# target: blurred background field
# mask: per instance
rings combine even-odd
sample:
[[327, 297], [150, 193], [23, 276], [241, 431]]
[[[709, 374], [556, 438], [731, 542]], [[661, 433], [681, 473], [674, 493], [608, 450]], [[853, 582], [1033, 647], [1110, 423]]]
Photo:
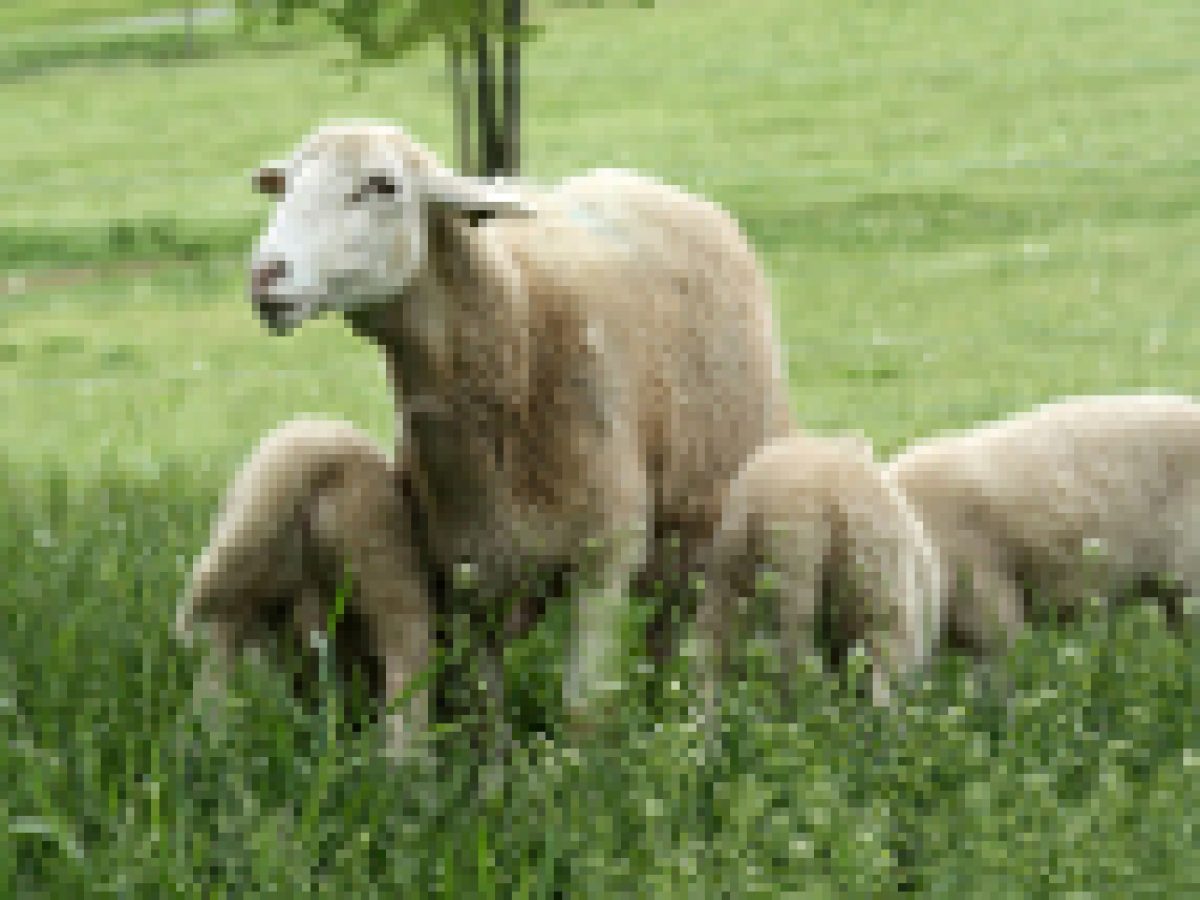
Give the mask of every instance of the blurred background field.
[[[301, 411], [346, 417], [391, 440], [391, 411], [377, 354], [332, 319], [277, 340], [258, 327], [244, 294], [245, 255], [268, 210], [248, 188], [247, 172], [329, 117], [393, 118], [451, 159], [450, 118], [442, 57], [433, 51], [355, 77], [348, 49], [314, 28], [243, 35], [230, 15], [203, 14], [188, 46], [164, 2], [53, 0], [0, 6], [0, 666], [0, 716], [6, 721], [6, 874], [24, 891], [207, 895], [203, 880], [352, 897], [398, 889], [449, 896], [730, 895], [883, 896], [908, 885], [934, 895], [1183, 895], [1200, 884], [1196, 831], [1198, 671], [1192, 647], [1131, 612], [1118, 629], [1035, 636], [1013, 664], [1029, 688], [1007, 711], [972, 701], [972, 680], [948, 664], [901, 734], [836, 693], [773, 719], [748, 700], [727, 756], [702, 764], [684, 711], [631, 710], [628, 737], [580, 752], [532, 737], [501, 801], [469, 794], [472, 762], [450, 750], [438, 775], [398, 777], [364, 755], [321, 748], [321, 730], [259, 684], [244, 730], [215, 746], [181, 710], [194, 662], [171, 645], [166, 628], [186, 565], [202, 543], [219, 491], [259, 434]], [[640, 168], [715, 198], [739, 217], [772, 273], [798, 421], [814, 429], [865, 431], [885, 454], [913, 438], [1072, 393], [1157, 389], [1200, 394], [1196, 357], [1200, 320], [1200, 7], [1189, 0], [954, 2], [950, 0], [755, 0], [749, 4], [661, 0], [652, 8], [561, 9], [535, 4], [548, 30], [525, 54], [525, 174], [545, 180], [601, 164]]]
[[[545, 180], [597, 164], [639, 167], [715, 197], [742, 219], [774, 276], [800, 420], [818, 428], [861, 428], [888, 450], [904, 439], [1065, 393], [1155, 387], [1191, 391], [1200, 170], [1193, 38], [1200, 34], [1200, 11], [1187, 3], [948, 4], [940, 2], [795, 5], [763, 1], [748, 13], [723, 4], [662, 3], [657, 9], [564, 10], [551, 13], [546, 34], [527, 54], [526, 172]], [[269, 33], [248, 41], [223, 19], [200, 28], [210, 38], [193, 59], [68, 61], [5, 80], [0, 170], [0, 263], [7, 272], [2, 341], [5, 446], [35, 462], [67, 455], [73, 466], [99, 448], [96, 434], [137, 428], [136, 444], [157, 453], [223, 449], [236, 456], [267, 426], [300, 408], [317, 407], [388, 427], [375, 361], [338, 327], [321, 327], [292, 341], [272, 341], [252, 322], [242, 287], [242, 259], [267, 209], [247, 188], [246, 172], [263, 157], [283, 152], [317, 121], [342, 115], [397, 118], [450, 159], [449, 114], [440, 55], [430, 51], [401, 66], [368, 72], [359, 91], [333, 64], [349, 50]], [[145, 414], [131, 417], [126, 407], [135, 397]], [[45, 420], [47, 405], [65, 414]], [[680, 49], [663, 53], [668, 35]]]

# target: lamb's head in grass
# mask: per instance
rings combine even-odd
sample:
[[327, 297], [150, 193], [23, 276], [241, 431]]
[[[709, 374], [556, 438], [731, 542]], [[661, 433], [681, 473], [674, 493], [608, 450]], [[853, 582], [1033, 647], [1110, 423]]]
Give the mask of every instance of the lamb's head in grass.
[[325, 124], [305, 139], [287, 160], [265, 164], [253, 175], [256, 189], [276, 200], [270, 223], [256, 245], [251, 262], [251, 296], [264, 323], [277, 333], [286, 333], [325, 310], [350, 310], [402, 296], [427, 264], [430, 222], [438, 215], [529, 215], [532, 209], [511, 189], [454, 174], [399, 127], [380, 123]]
[[[338, 594], [348, 594], [354, 590], [349, 579], [335, 591], [325, 590], [326, 585], [293, 583], [291, 593], [277, 593], [255, 598], [243, 597], [243, 606], [235, 610], [198, 606], [176, 624], [181, 635], [204, 634], [208, 642], [224, 643], [227, 650], [243, 651], [275, 674], [286, 673], [294, 698], [310, 710], [319, 707], [323, 697], [334, 691], [352, 703], [367, 703], [366, 711], [373, 716], [384, 699], [382, 683], [383, 661], [377, 656], [369, 623], [353, 603], [338, 600]], [[221, 690], [217, 680], [225, 676], [213, 670], [213, 663], [229, 665], [229, 658], [208, 663], [203, 688], [210, 694]]]

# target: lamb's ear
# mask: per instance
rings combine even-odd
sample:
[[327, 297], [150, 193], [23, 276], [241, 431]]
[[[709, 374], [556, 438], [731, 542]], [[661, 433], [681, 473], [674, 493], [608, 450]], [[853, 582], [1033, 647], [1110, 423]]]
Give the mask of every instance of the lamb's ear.
[[283, 196], [286, 192], [286, 165], [281, 162], [271, 161], [259, 166], [251, 175], [252, 184], [256, 192], [275, 198]]
[[532, 202], [513, 186], [482, 179], [470, 178], [448, 172], [442, 172], [424, 176], [422, 196], [431, 207], [465, 216], [480, 218], [493, 216], [514, 218], [529, 217], [537, 212]]

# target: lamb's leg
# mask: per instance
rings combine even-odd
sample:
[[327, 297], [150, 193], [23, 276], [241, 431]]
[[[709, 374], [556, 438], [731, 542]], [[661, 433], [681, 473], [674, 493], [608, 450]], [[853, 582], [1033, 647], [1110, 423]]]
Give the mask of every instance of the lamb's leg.
[[895, 688], [928, 660], [936, 637], [935, 631], [940, 625], [940, 589], [936, 557], [924, 538], [910, 530], [878, 537], [878, 566], [868, 573], [858, 592], [865, 605], [864, 635], [872, 658], [872, 698], [877, 706], [891, 706]]
[[745, 513], [731, 504], [704, 552], [703, 567], [703, 592], [698, 606], [695, 624], [698, 646], [695, 667], [700, 687], [702, 708], [708, 720], [713, 723], [720, 705], [722, 687], [732, 674], [731, 659], [735, 633], [739, 633], [738, 598], [752, 592], [756, 565]]
[[777, 604], [779, 627], [779, 659], [781, 680], [784, 696], [794, 697], [795, 675], [804, 665], [806, 659], [817, 653], [817, 623], [823, 603], [830, 603], [834, 598], [823, 596], [825, 562], [829, 556], [830, 535], [828, 522], [820, 514], [809, 514], [792, 523], [765, 528], [763, 537], [765, 552], [761, 558], [777, 583], [770, 586], [773, 596], [768, 598]]
[[820, 652], [816, 639], [817, 620], [822, 603], [829, 600], [822, 596], [822, 575], [819, 560], [804, 560], [805, 565], [794, 569], [785, 574], [777, 593], [780, 630], [779, 639], [780, 683], [784, 697], [794, 701], [796, 694], [796, 675], [806, 666], [806, 660], [815, 658]]
[[305, 585], [299, 592], [292, 612], [295, 635], [300, 644], [299, 650], [303, 651], [313, 645], [316, 640], [326, 637], [329, 623], [327, 609], [321, 598], [320, 592], [310, 585]]
[[1010, 648], [1023, 629], [1025, 622], [1020, 588], [1007, 574], [997, 567], [987, 566], [975, 571], [973, 577], [973, 603], [969, 604], [965, 615], [960, 617], [959, 622], [973, 638], [976, 644], [988, 653], [1000, 653]]
[[414, 736], [424, 732], [428, 723], [428, 691], [424, 686], [414, 690], [414, 682], [428, 674], [431, 658], [432, 617], [429, 601], [415, 560], [407, 547], [397, 546], [394, 534], [386, 541], [370, 542], [353, 556], [351, 563], [357, 575], [357, 610], [366, 618], [373, 636], [374, 650], [383, 667], [382, 702], [386, 711], [389, 754], [401, 755], [408, 749]]
[[388, 711], [386, 720], [389, 753], [401, 756], [411, 744], [413, 737], [424, 732], [428, 724], [428, 691], [424, 688], [412, 690], [414, 681], [427, 673], [430, 663], [429, 645], [430, 623], [427, 610], [410, 609], [407, 613], [388, 615], [378, 626], [377, 646], [384, 664], [384, 702]]
[[263, 633], [262, 628], [220, 617], [213, 617], [191, 631], [191, 638], [203, 634], [204, 653], [189, 696], [189, 708], [212, 734], [220, 734], [224, 732], [230, 697], [229, 688], [239, 657], [248, 650], [262, 659], [269, 659], [271, 650], [270, 635]]
[[231, 622], [213, 621], [207, 625], [207, 642], [206, 651], [194, 684], [192, 695], [192, 703], [201, 706], [217, 703], [224, 697], [235, 663], [239, 647], [238, 630]]
[[713, 722], [721, 703], [721, 687], [730, 676], [730, 630], [733, 617], [730, 612], [736, 601], [736, 591], [723, 572], [711, 568], [707, 575], [704, 593], [697, 613], [696, 626], [698, 644], [695, 666], [701, 693], [701, 705], [707, 721]]
[[1175, 583], [1170, 590], [1165, 591], [1161, 601], [1168, 625], [1180, 632], [1189, 627], [1189, 621], [1195, 622], [1200, 620], [1194, 613], [1196, 598], [1200, 598], [1200, 498], [1194, 498], [1189, 491], [1188, 497], [1181, 501], [1182, 513], [1178, 517], [1171, 556], [1171, 575]]
[[175, 636], [186, 646], [194, 646], [199, 638], [205, 651], [191, 693], [191, 706], [196, 709], [214, 704], [224, 693], [238, 652], [240, 627], [226, 616], [214, 614], [210, 608], [213, 604], [210, 598], [213, 592], [208, 583], [216, 578], [210, 574], [215, 568], [212, 551], [206, 551], [194, 567], [187, 590], [177, 610], [173, 627]]
[[372, 649], [382, 668], [382, 701], [385, 707], [389, 754], [400, 755], [410, 746], [412, 737], [426, 728], [428, 720], [428, 692], [423, 685], [417, 690], [413, 684], [428, 672], [431, 661], [431, 606], [418, 556], [406, 524], [403, 493], [397, 489], [389, 473], [377, 481], [353, 479], [326, 493], [318, 502], [311, 528], [331, 557], [337, 560], [354, 586], [356, 612], [364, 618], [371, 636]]
[[1006, 570], [995, 548], [984, 537], [959, 535], [957, 540], [942, 544], [952, 548], [946, 558], [947, 624], [953, 631], [953, 637], [973, 649], [978, 656], [991, 657], [1007, 651], [1025, 626], [1024, 605], [1020, 587]]
[[[1003, 670], [998, 667], [999, 657], [1011, 647], [1025, 626], [1024, 607], [1020, 586], [1003, 567], [995, 551], [987, 541], [973, 536], [970, 541], [960, 541], [946, 557], [948, 561], [944, 570], [947, 602], [947, 629], [950, 642], [971, 651], [983, 665], [981, 674], [988, 693], [997, 698], [1007, 698], [1011, 693], [1011, 685]], [[941, 542], [938, 546], [949, 547], [949, 542]]]

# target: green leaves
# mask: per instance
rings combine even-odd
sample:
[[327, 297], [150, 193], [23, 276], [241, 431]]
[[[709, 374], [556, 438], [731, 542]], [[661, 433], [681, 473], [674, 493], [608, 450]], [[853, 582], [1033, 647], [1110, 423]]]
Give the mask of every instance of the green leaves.
[[240, 21], [251, 29], [268, 20], [279, 26], [289, 27], [295, 25], [300, 15], [306, 14], [322, 19], [356, 48], [361, 62], [386, 62], [400, 59], [429, 42], [440, 41], [453, 46], [466, 47], [474, 32], [529, 41], [541, 34], [541, 26], [525, 24], [514, 30], [505, 28], [502, 0], [320, 0], [271, 0], [265, 3], [239, 0], [237, 7]]

